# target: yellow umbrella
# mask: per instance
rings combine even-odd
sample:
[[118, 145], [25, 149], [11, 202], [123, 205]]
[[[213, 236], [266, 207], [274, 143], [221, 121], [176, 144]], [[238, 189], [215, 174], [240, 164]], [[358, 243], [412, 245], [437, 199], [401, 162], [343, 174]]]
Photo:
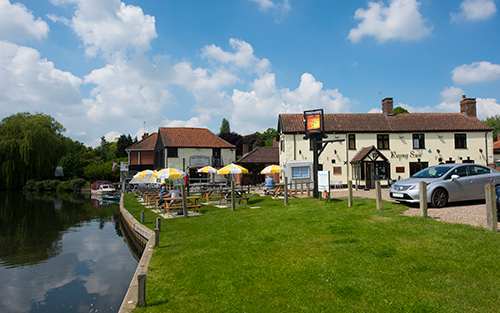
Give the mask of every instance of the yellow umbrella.
[[157, 172], [157, 177], [161, 179], [167, 179], [180, 178], [186, 176], [186, 173], [177, 169], [173, 168], [166, 168]]
[[217, 174], [229, 174], [244, 173], [248, 173], [248, 170], [241, 166], [232, 163], [222, 168], [217, 171]]
[[214, 168], [210, 166], [206, 166], [200, 169], [198, 169], [198, 172], [205, 173], [217, 173], [217, 170]]
[[262, 174], [279, 173], [287, 171], [286, 170], [286, 169], [281, 167], [277, 165], [269, 165], [261, 171], [261, 175]]
[[142, 171], [133, 176], [133, 178], [140, 178], [151, 177], [156, 178], [157, 176], [157, 172], [152, 170], [146, 170]]

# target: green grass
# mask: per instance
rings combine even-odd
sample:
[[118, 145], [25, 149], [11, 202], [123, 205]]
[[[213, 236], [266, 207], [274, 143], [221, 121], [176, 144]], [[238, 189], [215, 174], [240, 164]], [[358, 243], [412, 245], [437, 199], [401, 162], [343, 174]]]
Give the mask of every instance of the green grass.
[[[285, 207], [282, 200], [273, 200], [269, 197], [254, 196], [250, 201], [250, 205], [237, 207], [235, 212], [211, 206], [202, 206], [203, 216], [163, 220], [159, 246], [155, 249], [147, 277], [147, 306], [136, 312], [399, 312], [498, 312], [500, 308], [500, 235], [479, 227], [439, 222], [432, 219], [400, 216], [407, 207], [384, 201], [384, 210], [376, 211], [375, 199], [354, 199], [354, 207], [348, 208], [346, 199], [334, 199], [329, 203], [312, 199], [290, 199], [289, 206]], [[143, 208], [131, 193], [125, 196], [125, 207], [138, 219]], [[145, 225], [154, 229], [157, 215], [147, 211]]]

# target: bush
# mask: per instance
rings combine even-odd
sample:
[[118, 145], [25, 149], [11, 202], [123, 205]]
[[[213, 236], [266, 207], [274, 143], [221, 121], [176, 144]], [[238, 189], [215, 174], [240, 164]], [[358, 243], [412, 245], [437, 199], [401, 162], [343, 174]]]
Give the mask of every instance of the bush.
[[70, 181], [71, 187], [73, 191], [80, 191], [82, 187], [86, 184], [86, 182], [85, 180], [81, 178], [77, 178]]
[[37, 181], [35, 179], [31, 179], [27, 181], [24, 187], [24, 190], [30, 191], [35, 190], [35, 185]]
[[44, 182], [44, 190], [48, 191], [48, 190], [52, 191], [56, 190], [57, 186], [58, 186], [59, 182], [58, 180], [47, 180], [45, 181]]
[[38, 191], [43, 191], [45, 189], [45, 185], [44, 181], [37, 181], [35, 184], [35, 190]]

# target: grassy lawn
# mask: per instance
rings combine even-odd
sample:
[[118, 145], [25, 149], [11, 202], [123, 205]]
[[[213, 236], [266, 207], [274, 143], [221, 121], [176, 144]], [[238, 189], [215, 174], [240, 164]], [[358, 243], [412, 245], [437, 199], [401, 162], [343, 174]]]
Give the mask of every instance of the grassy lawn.
[[[354, 207], [348, 208], [346, 199], [334, 199], [329, 203], [312, 199], [290, 199], [288, 208], [283, 205], [283, 201], [255, 195], [250, 201], [250, 205], [237, 207], [235, 213], [229, 208], [221, 209], [211, 205], [202, 207], [203, 216], [163, 220], [159, 248], [155, 249], [147, 277], [147, 306], [136, 312], [399, 312], [500, 312], [500, 234], [478, 227], [440, 222], [430, 219], [400, 216], [406, 206], [384, 202], [384, 210], [377, 211], [374, 199], [354, 199]], [[142, 208], [133, 194], [126, 194], [125, 206], [139, 221]], [[157, 215], [147, 210], [145, 224], [154, 230]]]

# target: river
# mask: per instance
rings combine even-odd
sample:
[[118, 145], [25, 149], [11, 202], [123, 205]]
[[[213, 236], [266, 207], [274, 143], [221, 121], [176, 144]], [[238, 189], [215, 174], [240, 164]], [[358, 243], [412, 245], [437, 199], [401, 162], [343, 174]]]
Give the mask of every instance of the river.
[[0, 192], [0, 312], [117, 312], [124, 297], [137, 265], [125, 241], [119, 225], [119, 204], [101, 206], [92, 202], [89, 195], [78, 194], [48, 195], [26, 195], [21, 192]]

